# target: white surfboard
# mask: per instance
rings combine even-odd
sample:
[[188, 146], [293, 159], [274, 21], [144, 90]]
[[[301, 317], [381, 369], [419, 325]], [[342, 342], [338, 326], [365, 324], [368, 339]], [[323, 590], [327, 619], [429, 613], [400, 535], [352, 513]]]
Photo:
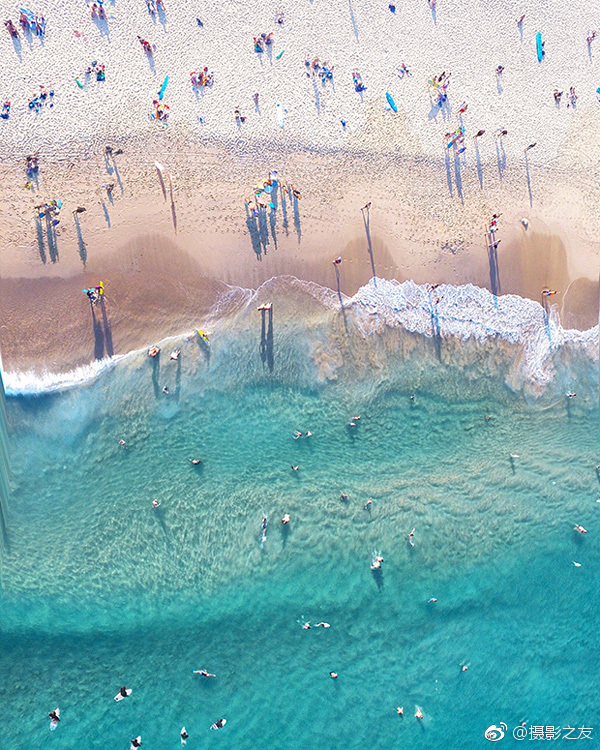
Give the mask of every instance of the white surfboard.
[[118, 702], [122, 700], [126, 697], [129, 697], [132, 693], [132, 689], [126, 689], [126, 696], [123, 695], [119, 692], [114, 698], [115, 701]]

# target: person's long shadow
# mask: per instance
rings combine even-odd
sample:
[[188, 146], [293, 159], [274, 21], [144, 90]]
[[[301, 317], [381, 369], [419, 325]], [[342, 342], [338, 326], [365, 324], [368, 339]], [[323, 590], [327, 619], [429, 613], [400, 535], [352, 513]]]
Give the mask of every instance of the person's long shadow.
[[57, 239], [56, 230], [53, 221], [52, 215], [49, 212], [46, 216], [46, 237], [50, 259], [54, 263], [58, 262], [59, 257]]
[[354, 14], [352, 4], [352, 0], [348, 0], [349, 6], [350, 17], [353, 28], [354, 33], [357, 41], [359, 40], [359, 34]]
[[320, 114], [320, 92], [317, 85], [316, 78], [313, 73], [312, 80], [314, 92], [316, 111], [317, 109], [317, 114]]
[[274, 190], [271, 194], [271, 202], [273, 203], [274, 209], [272, 206], [269, 215], [269, 223], [271, 235], [274, 245], [275, 249], [277, 249], [277, 237], [276, 233], [277, 211], [278, 202], [277, 197], [277, 190]]
[[95, 310], [93, 303], [90, 303], [92, 318], [92, 322], [94, 338], [94, 358], [98, 360], [102, 359], [104, 355], [104, 334], [102, 326], [96, 317]]
[[107, 19], [103, 18], [100, 18], [96, 16], [93, 20], [95, 24], [100, 32], [101, 36], [106, 36], [108, 43], [110, 43], [110, 35], [108, 23]]
[[281, 192], [282, 222], [282, 226], [287, 237], [289, 234], [289, 226], [287, 208], [287, 203], [285, 193], [282, 186], [279, 185]]
[[339, 271], [339, 267], [336, 263], [334, 266], [336, 276], [336, 280], [337, 292], [340, 303], [340, 307], [343, 319], [346, 332], [348, 332], [348, 327], [345, 308], [342, 294], [341, 289], [341, 284]]
[[370, 228], [370, 208], [364, 206], [361, 210], [367, 241], [367, 247], [370, 258], [372, 270], [372, 276], [376, 287], [377, 285], [377, 281], [372, 243]]
[[[491, 290], [495, 298], [501, 293], [501, 289], [496, 240], [494, 234], [490, 232], [486, 236], [488, 248], [489, 269]], [[497, 307], [497, 299], [494, 300]]]
[[281, 526], [282, 548], [286, 547], [288, 539], [290, 535], [290, 523], [282, 523]]
[[478, 139], [475, 139], [475, 144], [476, 162], [478, 178], [481, 190], [483, 190], [483, 178], [482, 167], [478, 143]]
[[85, 268], [87, 260], [87, 249], [86, 244], [83, 238], [79, 219], [79, 215], [76, 212], [74, 215], [73, 213], [77, 236], [78, 249], [81, 261], [84, 268]]
[[100, 304], [102, 316], [102, 321], [104, 330], [105, 346], [107, 355], [112, 357], [114, 353], [111, 328], [110, 322], [107, 315], [104, 295], [100, 295]]
[[437, 25], [437, 13], [435, 3], [431, 8], [432, 20], [433, 18], [434, 25]]
[[169, 177], [170, 198], [171, 206], [171, 210], [172, 220], [175, 232], [177, 232], [177, 218], [175, 205], [171, 178]]
[[252, 210], [251, 212], [246, 204], [246, 224], [249, 232], [253, 250], [258, 261], [262, 261], [262, 250], [256, 216]]
[[299, 206], [299, 200], [294, 194], [292, 197], [292, 201], [294, 217], [294, 227], [297, 235], [298, 241], [300, 245], [302, 233], [301, 228]]
[[101, 204], [103, 209], [105, 219], [109, 228], [111, 227], [111, 223], [110, 216], [108, 210], [108, 209], [104, 200], [101, 200]]
[[20, 62], [22, 61], [22, 46], [21, 41], [19, 37], [12, 37], [13, 46], [16, 54], [17, 55]]
[[444, 151], [446, 174], [447, 183], [451, 199], [453, 196], [453, 187], [451, 170], [449, 149], [445, 145]]
[[39, 215], [36, 220], [36, 229], [38, 248], [41, 260], [46, 265], [47, 260], [45, 248], [45, 244], [42, 224]]
[[462, 186], [462, 181], [460, 163], [460, 156], [457, 152], [454, 156], [455, 181], [457, 192], [464, 206], [464, 200]]
[[267, 246], [269, 243], [269, 233], [268, 229], [266, 209], [262, 208], [259, 210], [258, 223], [259, 239], [261, 246], [262, 251], [266, 256], [267, 252]]
[[160, 350], [152, 360], [152, 380], [154, 395], [158, 400], [162, 395], [162, 391], [159, 384], [160, 366], [160, 358], [161, 354]]
[[105, 159], [105, 167], [107, 174], [111, 175], [114, 173], [122, 195], [124, 190], [122, 182], [114, 154], [110, 152], [105, 151], [104, 155]]
[[527, 151], [525, 153], [526, 177], [529, 197], [530, 207], [532, 207], [532, 192], [529, 163]]
[[158, 19], [163, 28], [166, 33], [166, 15], [165, 10], [161, 8], [157, 10], [157, 13]]
[[503, 179], [503, 173], [506, 166], [506, 153], [504, 149], [503, 143], [501, 139], [497, 137], [495, 143], [497, 160], [497, 164], [500, 181], [504, 180]]

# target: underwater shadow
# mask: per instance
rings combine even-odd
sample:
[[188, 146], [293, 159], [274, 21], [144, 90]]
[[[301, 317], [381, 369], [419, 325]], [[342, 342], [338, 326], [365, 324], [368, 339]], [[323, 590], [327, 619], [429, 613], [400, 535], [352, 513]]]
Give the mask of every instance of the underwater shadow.
[[337, 264], [334, 264], [334, 266], [336, 277], [336, 282], [337, 292], [340, 303], [340, 307], [346, 332], [348, 332], [348, 327], [345, 308], [342, 295], [341, 288], [341, 283], [340, 279], [339, 268]]
[[175, 384], [174, 397], [176, 402], [179, 402], [180, 398], [181, 390], [182, 370], [181, 361], [181, 354], [177, 361], [177, 367], [176, 371]]
[[384, 586], [384, 582], [383, 573], [381, 568], [371, 569], [372, 576], [376, 584], [379, 591], [383, 590]]
[[[267, 365], [271, 374], [274, 368], [273, 325], [273, 310], [272, 305], [267, 309], [261, 308], [261, 339], [259, 348], [262, 364]], [[266, 312], [268, 312], [268, 328], [266, 323], [267, 319]]]
[[160, 350], [152, 360], [152, 380], [154, 396], [158, 399], [162, 396], [162, 391], [159, 384], [160, 366], [160, 358], [161, 354]]

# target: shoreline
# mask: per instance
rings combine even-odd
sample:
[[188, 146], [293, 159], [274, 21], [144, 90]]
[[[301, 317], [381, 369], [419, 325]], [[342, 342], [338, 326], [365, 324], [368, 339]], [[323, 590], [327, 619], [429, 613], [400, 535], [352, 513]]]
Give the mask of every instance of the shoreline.
[[[437, 287], [377, 278], [361, 288], [352, 298], [327, 288], [289, 276], [271, 278], [257, 290], [225, 287], [215, 291], [215, 304], [206, 312], [202, 327], [211, 335], [231, 337], [234, 323], [242, 336], [248, 332], [249, 317], [257, 301], [273, 300], [279, 328], [307, 324], [307, 333], [326, 319], [328, 313], [339, 313], [339, 301], [345, 303], [343, 316], [347, 327], [348, 315], [353, 322], [341, 340], [337, 322], [331, 319], [332, 328], [324, 328], [321, 334], [332, 337], [329, 344], [320, 341], [309, 355], [324, 381], [338, 379], [337, 369], [344, 365], [339, 356], [349, 343], [352, 333], [367, 339], [374, 333], [386, 342], [386, 333], [398, 327], [406, 334], [431, 341], [440, 363], [451, 364], [454, 358], [442, 357], [440, 347], [445, 341], [449, 348], [464, 347], [455, 364], [468, 368], [483, 353], [482, 367], [487, 368], [485, 360], [498, 339], [498, 351], [491, 361], [503, 358], [502, 349], [516, 347], [516, 360], [511, 364], [511, 355], [507, 358], [504, 382], [512, 390], [536, 398], [552, 385], [559, 372], [563, 377], [562, 350], [567, 358], [581, 358], [585, 380], [585, 360], [598, 360], [599, 325], [584, 331], [562, 328], [556, 306], [549, 306], [546, 314], [539, 303], [512, 295], [494, 296], [486, 290], [469, 284], [461, 286], [441, 285]], [[51, 370], [4, 371], [3, 376], [6, 395], [10, 397], [43, 395], [85, 385], [95, 380], [120, 362], [134, 358], [145, 359], [149, 346], [196, 340], [196, 328], [177, 331], [163, 337], [145, 341], [125, 352], [109, 354], [67, 370]], [[302, 318], [298, 313], [303, 298], [319, 304], [321, 316]], [[369, 345], [356, 361], [367, 363]], [[409, 358], [415, 345], [408, 345]], [[577, 380], [576, 367], [571, 374]], [[392, 352], [399, 344], [391, 344]]]
[[[1, 215], [0, 343], [5, 367], [10, 370], [67, 370], [105, 356], [94, 344], [87, 301], [80, 290], [104, 281], [111, 317], [113, 354], [145, 346], [149, 341], [195, 327], [226, 284], [255, 289], [270, 278], [287, 274], [336, 290], [336, 278], [330, 259], [341, 254], [340, 290], [350, 297], [374, 275], [400, 282], [470, 284], [493, 290], [485, 232], [487, 218], [498, 205], [502, 212], [498, 247], [499, 292], [537, 300], [545, 285], [557, 290], [564, 327], [586, 330], [598, 323], [598, 243], [593, 232], [597, 222], [592, 201], [574, 198], [584, 194], [594, 175], [547, 170], [539, 188], [540, 200], [528, 207], [520, 165], [506, 171], [504, 181], [482, 194], [475, 169], [463, 174], [464, 205], [445, 189], [443, 169], [397, 154], [371, 155], [357, 162], [346, 151], [331, 155], [266, 153], [244, 157], [220, 147], [193, 164], [184, 151], [176, 151], [164, 167], [173, 187], [173, 203], [163, 196], [154, 163], [157, 154], [149, 143], [142, 162], [131, 148], [115, 159], [109, 176], [103, 152], [90, 147], [87, 158], [42, 165], [35, 193], [24, 191], [17, 170], [8, 174], [5, 186], [11, 196]], [[279, 190], [277, 210], [266, 215], [264, 229], [244, 209], [243, 199], [258, 181], [266, 178], [271, 168], [277, 168], [280, 181], [291, 180], [303, 193], [295, 207]], [[36, 226], [34, 204], [56, 197], [64, 201], [52, 259], [44, 224]], [[118, 183], [111, 202], [97, 185], [108, 178]], [[372, 202], [368, 230], [360, 209], [367, 199]], [[86, 213], [71, 215], [76, 206], [85, 205]], [[520, 221], [528, 217], [528, 230]]]

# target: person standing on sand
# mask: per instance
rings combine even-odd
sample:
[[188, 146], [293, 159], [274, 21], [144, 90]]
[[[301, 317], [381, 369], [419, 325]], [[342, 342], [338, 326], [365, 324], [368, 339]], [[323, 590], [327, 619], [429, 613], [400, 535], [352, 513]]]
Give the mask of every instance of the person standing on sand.
[[531, 149], [535, 147], [537, 144], [537, 142], [533, 142], [533, 143], [528, 145], [524, 150], [524, 152], [526, 152]]

